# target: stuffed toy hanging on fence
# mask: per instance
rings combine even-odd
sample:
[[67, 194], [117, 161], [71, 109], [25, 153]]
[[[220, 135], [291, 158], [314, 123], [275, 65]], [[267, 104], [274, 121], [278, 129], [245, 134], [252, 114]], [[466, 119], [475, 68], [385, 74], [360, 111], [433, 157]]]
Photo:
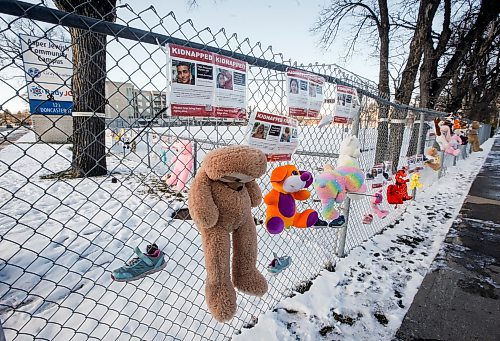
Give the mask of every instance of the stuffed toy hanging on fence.
[[444, 121], [440, 121], [439, 118], [435, 118], [434, 120], [436, 132], [436, 141], [439, 145], [441, 150], [445, 152], [454, 156], [456, 156], [461, 152], [457, 149], [454, 149], [451, 144], [451, 130], [449, 126]]
[[176, 155], [172, 159], [172, 163], [173, 169], [171, 173], [167, 173], [163, 178], [168, 186], [175, 186], [175, 189], [179, 192], [183, 191], [189, 179], [194, 164], [193, 149], [192, 142], [184, 140], [179, 140], [173, 143], [172, 148], [176, 151]]
[[475, 152], [483, 151], [484, 150], [480, 147], [480, 143], [478, 135], [478, 130], [480, 127], [480, 123], [477, 121], [473, 121], [469, 130], [468, 135], [468, 142], [472, 147], [472, 151]]
[[406, 177], [407, 175], [404, 168], [396, 172], [395, 179], [395, 184], [388, 185], [387, 192], [387, 200], [389, 204], [395, 204], [396, 206], [399, 204], [403, 204], [404, 201], [410, 200], [414, 197], [408, 195], [406, 183], [410, 181]]
[[421, 189], [423, 188], [423, 184], [420, 181], [420, 175], [419, 173], [415, 173], [413, 174], [412, 175], [411, 180], [409, 184], [409, 189], [412, 190], [416, 188]]
[[379, 190], [379, 191], [375, 193], [371, 200], [371, 207], [374, 213], [380, 218], [384, 218], [390, 213], [386, 210], [383, 210], [378, 206], [382, 203], [383, 199], [382, 190]]
[[357, 159], [361, 156], [360, 142], [356, 136], [349, 136], [344, 139], [341, 143], [339, 151], [339, 156], [337, 162], [337, 167], [344, 166], [349, 166], [359, 168], [359, 164]]
[[424, 163], [428, 166], [435, 171], [439, 171], [441, 167], [439, 153], [436, 148], [431, 147], [427, 152], [427, 158], [428, 160]]
[[305, 228], [314, 225], [318, 219], [318, 213], [312, 209], [307, 209], [302, 212], [297, 212], [295, 200], [307, 200], [310, 196], [310, 192], [306, 189], [313, 183], [313, 177], [311, 173], [307, 171], [299, 171], [294, 165], [285, 165], [274, 168], [270, 179], [273, 189], [264, 197], [264, 201], [267, 205], [265, 226], [270, 234], [279, 234], [286, 228], [293, 226], [299, 228]]
[[333, 169], [333, 167], [329, 165], [324, 165], [324, 171], [317, 176], [314, 185], [316, 191], [322, 203], [323, 207], [322, 215], [325, 220], [334, 220], [339, 218], [339, 212], [336, 208], [336, 204], [340, 204], [345, 200], [348, 193], [366, 193], [366, 188], [363, 171], [355, 167], [343, 166]]
[[[262, 200], [262, 193], [255, 180], [265, 174], [267, 167], [267, 160], [265, 154], [257, 149], [246, 146], [229, 146], [210, 151], [206, 156], [191, 185], [188, 201], [189, 212], [201, 235], [205, 261], [207, 277], [205, 284], [205, 299], [209, 310], [217, 321], [229, 321], [237, 311], [235, 287], [246, 294], [261, 296], [267, 292], [268, 286], [266, 280], [256, 267], [257, 255], [257, 234], [251, 208], [259, 205]], [[232, 278], [230, 274], [230, 258], [231, 232], [233, 245]]]

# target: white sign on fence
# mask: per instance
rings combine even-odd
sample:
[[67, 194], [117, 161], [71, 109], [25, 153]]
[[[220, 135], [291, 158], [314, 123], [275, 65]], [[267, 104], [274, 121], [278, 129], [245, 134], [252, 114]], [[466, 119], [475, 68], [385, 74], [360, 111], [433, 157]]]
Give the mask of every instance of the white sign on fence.
[[235, 118], [246, 118], [247, 98], [247, 62], [206, 51], [168, 43], [167, 47], [169, 64], [170, 96], [171, 110], [172, 116], [189, 116]]
[[71, 43], [69, 43], [43, 38], [20, 34], [21, 47], [23, 59], [25, 75], [28, 89], [28, 97], [30, 105], [30, 112], [33, 114], [52, 115], [50, 114], [63, 115], [71, 115], [73, 104], [72, 99], [71, 79], [73, 74], [72, 53]]
[[255, 112], [250, 117], [247, 136], [248, 145], [260, 149], [267, 155], [268, 161], [286, 161], [291, 160], [291, 156], [297, 148], [298, 144], [298, 121], [292, 118], [261, 112]]
[[323, 87], [325, 82], [324, 78], [308, 72], [289, 68], [287, 71], [287, 95], [288, 111], [290, 116], [318, 117], [323, 101], [323, 95], [324, 91]]
[[355, 88], [341, 85], [335, 85], [335, 106], [334, 113], [335, 111], [333, 122], [340, 123], [347, 123], [359, 112], [360, 106], [357, 90]]

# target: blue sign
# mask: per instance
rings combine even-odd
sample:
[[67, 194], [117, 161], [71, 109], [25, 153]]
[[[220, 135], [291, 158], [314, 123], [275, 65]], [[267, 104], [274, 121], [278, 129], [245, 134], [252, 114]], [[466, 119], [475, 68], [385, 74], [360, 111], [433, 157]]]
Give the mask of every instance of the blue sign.
[[30, 105], [30, 111], [32, 114], [53, 115], [70, 115], [72, 112], [73, 102], [69, 101], [61, 101], [39, 100], [35, 100], [32, 99], [29, 101]]

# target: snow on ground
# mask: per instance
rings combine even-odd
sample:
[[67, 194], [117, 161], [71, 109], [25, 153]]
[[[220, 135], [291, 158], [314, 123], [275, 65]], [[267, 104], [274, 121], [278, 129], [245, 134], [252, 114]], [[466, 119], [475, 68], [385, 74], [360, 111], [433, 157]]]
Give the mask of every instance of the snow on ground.
[[482, 145], [484, 152], [474, 153], [466, 160], [459, 162], [456, 167], [448, 168], [446, 176], [431, 187], [427, 187], [418, 195], [418, 199], [410, 204], [399, 219], [370, 240], [352, 250], [348, 257], [339, 261], [333, 272], [323, 270], [320, 275], [313, 283], [309, 291], [284, 300], [272, 311], [260, 316], [257, 324], [252, 328], [243, 330], [242, 334], [235, 336], [234, 340], [317, 340], [321, 339], [336, 340], [390, 340], [398, 329], [422, 281], [460, 209], [474, 179], [484, 162], [494, 140], [491, 139]]
[[[171, 213], [184, 203], [185, 196], [180, 198], [167, 190], [158, 190], [158, 179], [168, 170], [159, 157], [159, 143], [147, 152], [148, 137], [140, 136], [136, 154], [128, 153], [108, 137], [108, 169], [119, 183], [112, 183], [109, 176], [89, 179], [43, 180], [40, 176], [67, 169], [71, 160], [70, 146], [35, 143], [35, 135], [31, 131], [1, 151], [0, 174], [0, 260], [0, 314], [8, 339], [29, 335], [51, 339], [70, 339], [75, 333], [83, 339], [89, 336], [99, 339], [161, 339], [171, 337], [182, 339], [218, 338], [232, 334], [298, 288], [303, 291], [309, 287], [309, 279], [313, 278], [331, 262], [335, 262], [339, 229], [291, 230], [278, 236], [270, 236], [262, 226], [258, 226], [259, 242], [258, 268], [264, 273], [273, 252], [293, 256], [293, 262], [287, 273], [272, 277], [266, 274], [271, 290], [261, 299], [238, 293], [238, 311], [235, 318], [227, 324], [218, 324], [206, 311], [203, 288], [205, 272], [199, 234], [191, 222], [171, 219]], [[142, 280], [127, 284], [111, 282], [110, 272], [132, 256], [134, 246], [156, 242], [168, 256], [167, 269]], [[351, 249], [377, 232], [386, 224], [391, 224], [405, 208], [394, 209], [384, 221], [375, 219], [370, 226], [360, 224], [363, 214], [369, 210], [369, 200], [352, 203], [346, 250]], [[233, 144], [243, 142], [246, 127], [178, 127], [174, 128], [155, 128], [158, 132], [191, 138], [222, 141]], [[319, 131], [313, 126], [304, 130], [300, 150], [336, 153], [345, 132], [336, 126]], [[360, 136], [366, 148], [360, 162], [366, 171], [373, 165], [376, 129], [363, 129]], [[293, 162], [301, 168], [315, 171], [325, 163], [336, 163], [334, 158], [295, 154]], [[277, 164], [270, 164], [269, 173], [258, 181], [265, 194], [270, 188], [268, 175]], [[215, 147], [209, 143], [200, 143], [197, 158], [199, 164], [207, 151]], [[436, 173], [427, 169], [423, 171], [422, 182], [430, 184], [436, 179]], [[319, 203], [310, 200], [302, 205], [319, 209]], [[262, 219], [265, 210], [261, 207], [253, 212]], [[356, 250], [344, 262], [356, 256]], [[410, 137], [407, 129], [405, 140]]]

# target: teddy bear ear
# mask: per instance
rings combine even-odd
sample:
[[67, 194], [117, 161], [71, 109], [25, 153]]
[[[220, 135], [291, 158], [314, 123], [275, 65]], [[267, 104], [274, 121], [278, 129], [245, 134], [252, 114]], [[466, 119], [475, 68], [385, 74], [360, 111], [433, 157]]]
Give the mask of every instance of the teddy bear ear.
[[282, 181], [286, 178], [288, 171], [289, 166], [282, 166], [275, 168], [272, 172], [270, 180], [272, 182], [278, 182]]

